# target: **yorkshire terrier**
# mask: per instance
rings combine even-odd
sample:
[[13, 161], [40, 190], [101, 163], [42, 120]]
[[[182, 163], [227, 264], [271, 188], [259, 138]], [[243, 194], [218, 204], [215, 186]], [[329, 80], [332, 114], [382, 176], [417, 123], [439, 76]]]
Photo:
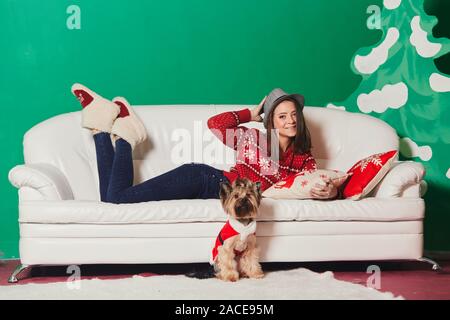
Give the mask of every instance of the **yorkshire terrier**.
[[231, 184], [222, 182], [220, 190], [220, 200], [223, 208], [228, 217], [227, 221], [217, 237], [212, 252], [210, 263], [214, 268], [216, 277], [225, 281], [237, 281], [240, 277], [259, 278], [265, 277], [259, 262], [259, 249], [256, 243], [256, 219], [261, 200], [260, 182], [254, 183], [248, 179], [243, 179], [239, 178]]

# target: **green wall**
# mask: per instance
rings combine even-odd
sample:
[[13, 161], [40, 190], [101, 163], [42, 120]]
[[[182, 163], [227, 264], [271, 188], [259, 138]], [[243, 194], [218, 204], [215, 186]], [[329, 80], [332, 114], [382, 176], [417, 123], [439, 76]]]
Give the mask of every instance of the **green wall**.
[[[367, 7], [373, 4], [381, 6], [382, 0], [323, 0], [319, 1], [301, 0], [215, 0], [127, 0], [0, 0], [0, 98], [2, 102], [2, 114], [0, 118], [0, 144], [3, 150], [0, 165], [0, 249], [6, 258], [18, 257], [17, 190], [9, 184], [7, 173], [14, 165], [23, 163], [22, 140], [24, 133], [34, 125], [57, 114], [79, 110], [79, 105], [70, 93], [70, 87], [73, 82], [80, 82], [111, 98], [116, 95], [124, 95], [134, 104], [256, 104], [274, 87], [304, 93], [307, 105], [323, 106], [330, 101], [342, 101], [356, 88], [361, 79], [350, 70], [350, 60], [357, 49], [377, 43], [381, 36], [381, 30], [370, 30], [366, 27]], [[75, 4], [81, 8], [81, 29], [69, 30], [66, 23], [71, 14], [66, 13], [67, 7]], [[425, 244], [434, 249], [450, 250], [450, 236], [437, 243]], [[430, 0], [426, 3], [435, 15], [444, 1]], [[445, 57], [440, 60], [441, 68], [447, 68], [450, 64]]]

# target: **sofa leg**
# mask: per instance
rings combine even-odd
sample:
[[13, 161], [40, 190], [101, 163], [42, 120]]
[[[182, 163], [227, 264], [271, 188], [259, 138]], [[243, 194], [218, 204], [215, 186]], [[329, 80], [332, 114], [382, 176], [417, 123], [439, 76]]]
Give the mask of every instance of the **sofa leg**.
[[30, 267], [30, 266], [25, 264], [22, 264], [18, 265], [11, 275], [8, 280], [8, 283], [16, 283], [19, 281], [17, 277], [21, 272]]
[[418, 261], [425, 262], [431, 264], [432, 264], [432, 270], [437, 271], [438, 271], [442, 270], [441, 266], [435, 261], [431, 259], [424, 257], [420, 258], [419, 257]]

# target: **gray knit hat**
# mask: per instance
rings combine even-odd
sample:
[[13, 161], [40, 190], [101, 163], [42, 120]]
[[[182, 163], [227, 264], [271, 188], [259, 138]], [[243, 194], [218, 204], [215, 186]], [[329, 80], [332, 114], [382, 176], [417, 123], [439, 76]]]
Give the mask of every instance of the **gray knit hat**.
[[262, 108], [261, 113], [264, 113], [263, 123], [265, 128], [267, 128], [268, 120], [267, 116], [273, 108], [273, 107], [277, 105], [281, 102], [288, 99], [292, 99], [296, 101], [296, 105], [297, 111], [302, 111], [304, 107], [304, 96], [300, 94], [288, 94], [280, 88], [276, 88], [271, 91], [267, 97]]

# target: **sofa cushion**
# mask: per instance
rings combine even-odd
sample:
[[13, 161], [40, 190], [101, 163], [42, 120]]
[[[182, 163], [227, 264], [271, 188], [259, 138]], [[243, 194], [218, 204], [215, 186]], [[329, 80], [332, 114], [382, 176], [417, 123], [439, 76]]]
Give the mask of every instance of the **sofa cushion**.
[[[163, 224], [159, 223], [133, 224], [60, 224], [26, 223], [20, 225], [20, 234], [22, 238], [192, 238], [196, 237], [201, 238], [209, 237], [208, 242], [213, 245], [219, 232], [223, 226], [225, 222], [194, 222], [192, 223], [181, 223]], [[270, 222], [261, 221], [257, 225], [256, 233], [258, 237], [295, 236], [306, 236], [367, 235], [400, 235], [423, 234], [423, 221], [417, 221], [331, 221], [291, 221]]]
[[[24, 201], [19, 204], [19, 222], [24, 223], [66, 223], [111, 224], [164, 223], [210, 222], [225, 221], [226, 217], [221, 207], [219, 200], [215, 199], [195, 200], [173, 200], [146, 202], [130, 204], [115, 204], [93, 201], [70, 200], [62, 201]], [[366, 221], [403, 221], [424, 219], [424, 200], [419, 198], [391, 199], [366, 198], [360, 201], [344, 200], [327, 201], [313, 200], [279, 200], [264, 198], [261, 203], [259, 221], [266, 221]]]

